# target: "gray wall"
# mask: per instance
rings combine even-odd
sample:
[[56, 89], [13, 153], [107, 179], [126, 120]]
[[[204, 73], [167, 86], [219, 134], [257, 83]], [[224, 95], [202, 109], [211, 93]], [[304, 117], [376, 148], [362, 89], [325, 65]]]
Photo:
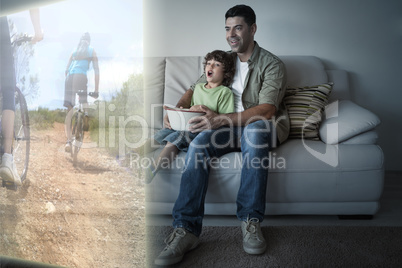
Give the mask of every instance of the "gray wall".
[[[278, 55], [314, 55], [320, 57], [328, 68], [343, 69], [349, 71], [353, 100], [358, 104], [376, 113], [382, 121], [379, 130], [380, 138], [379, 143], [385, 153], [387, 170], [401, 170], [402, 128], [402, 87], [399, 82], [402, 77], [402, 0], [252, 0], [254, 1], [243, 1], [255, 10], [257, 17], [257, 30], [256, 39], [261, 46]], [[145, 0], [144, 5], [144, 56], [187, 56], [204, 55], [211, 50], [218, 49], [229, 50], [225, 39], [224, 16], [227, 9], [240, 2], [225, 0], [206, 0], [200, 1], [178, 0]]]

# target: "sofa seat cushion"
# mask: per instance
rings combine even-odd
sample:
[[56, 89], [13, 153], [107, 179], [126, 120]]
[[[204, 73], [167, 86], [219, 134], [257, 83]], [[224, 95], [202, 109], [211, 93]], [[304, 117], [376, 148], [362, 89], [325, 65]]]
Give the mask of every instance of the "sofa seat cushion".
[[[320, 141], [300, 140], [294, 140], [288, 141], [271, 152], [271, 168], [268, 179], [267, 196], [267, 202], [279, 203], [306, 202], [349, 202], [358, 200], [373, 201], [378, 199], [382, 191], [382, 187], [383, 157], [382, 150], [376, 145], [327, 145]], [[237, 192], [240, 184], [241, 154], [236, 152], [225, 155], [211, 169], [208, 191], [206, 198], [206, 203], [236, 203]], [[146, 201], [156, 203], [174, 203], [178, 195], [182, 170], [184, 163], [185, 153], [180, 153], [177, 161], [174, 162], [171, 169], [161, 170], [156, 176], [151, 184], [147, 185]]]

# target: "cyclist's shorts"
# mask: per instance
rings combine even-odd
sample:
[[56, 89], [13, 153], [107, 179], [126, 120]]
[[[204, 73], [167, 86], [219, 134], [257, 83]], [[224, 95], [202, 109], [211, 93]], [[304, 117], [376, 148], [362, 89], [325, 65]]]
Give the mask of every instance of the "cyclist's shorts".
[[[67, 76], [65, 83], [65, 87], [64, 106], [66, 107], [71, 106], [75, 106], [76, 93], [80, 90], [85, 90], [83, 91], [87, 92], [87, 84], [88, 80], [86, 75], [82, 74], [72, 74]], [[87, 103], [87, 94], [80, 96], [80, 102], [83, 103]]]

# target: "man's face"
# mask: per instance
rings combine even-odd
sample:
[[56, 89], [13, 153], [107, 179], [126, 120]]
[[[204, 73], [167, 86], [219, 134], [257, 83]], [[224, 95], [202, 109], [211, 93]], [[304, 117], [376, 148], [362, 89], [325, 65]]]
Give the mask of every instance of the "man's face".
[[226, 32], [226, 37], [227, 41], [233, 52], [242, 53], [246, 52], [247, 48], [253, 43], [254, 39], [254, 32], [255, 34], [254, 26], [255, 24], [250, 27], [248, 26], [242, 17], [227, 17], [225, 28]]

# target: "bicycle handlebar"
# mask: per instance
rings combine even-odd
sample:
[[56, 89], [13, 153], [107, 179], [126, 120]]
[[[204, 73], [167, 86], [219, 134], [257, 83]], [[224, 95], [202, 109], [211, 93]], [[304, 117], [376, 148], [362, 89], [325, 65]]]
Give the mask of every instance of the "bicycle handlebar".
[[[98, 92], [89, 92], [88, 95], [94, 98], [98, 98], [99, 94]], [[86, 91], [82, 90], [78, 90], [77, 94], [80, 96], [86, 95], [87, 94]]]
[[90, 92], [89, 95], [90, 96], [94, 98], [98, 98], [99, 94], [98, 92]]

